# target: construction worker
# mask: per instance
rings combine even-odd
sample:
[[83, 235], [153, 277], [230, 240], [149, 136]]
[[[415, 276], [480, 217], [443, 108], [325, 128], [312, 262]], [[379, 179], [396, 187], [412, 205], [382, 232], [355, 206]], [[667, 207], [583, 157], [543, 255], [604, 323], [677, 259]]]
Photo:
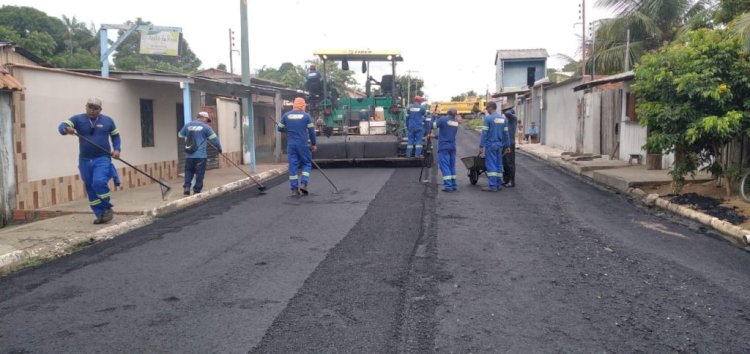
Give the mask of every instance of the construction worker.
[[457, 187], [455, 162], [456, 164], [456, 135], [458, 130], [459, 122], [456, 118], [457, 112], [456, 108], [451, 108], [447, 111], [447, 115], [440, 118], [433, 124], [433, 129], [438, 129], [438, 155], [439, 165], [443, 179], [443, 191], [448, 192], [456, 191]]
[[[207, 141], [217, 148], [218, 153], [222, 153], [221, 145], [217, 135], [208, 123], [212, 122], [209, 113], [201, 111], [197, 114], [196, 119], [188, 123], [178, 132], [178, 137], [186, 139], [185, 151], [186, 155], [184, 171], [184, 175], [183, 194], [189, 197], [192, 184], [192, 189], [195, 194], [201, 193], [203, 186], [203, 182], [207, 165]], [[194, 176], [195, 178], [195, 183], [191, 184]]]
[[315, 64], [311, 64], [308, 69], [308, 72], [305, 77], [305, 88], [310, 94], [309, 98], [311, 105], [311, 109], [317, 109], [316, 105], [318, 101], [322, 98], [323, 92], [323, 79], [321, 75], [317, 70]]
[[422, 157], [422, 153], [424, 133], [423, 121], [426, 110], [421, 104], [422, 100], [422, 96], [414, 96], [414, 103], [407, 107], [407, 116], [406, 121], [408, 133], [407, 147], [406, 152], [406, 157], [411, 157], [414, 150], [414, 157]]
[[503, 155], [503, 186], [508, 187], [515, 187], [515, 151], [516, 147], [515, 142], [515, 136], [517, 127], [518, 119], [513, 108], [514, 106], [513, 102], [507, 102], [501, 106], [501, 112], [507, 119], [510, 142], [510, 152]]
[[497, 105], [494, 101], [487, 104], [487, 114], [481, 127], [480, 150], [480, 156], [485, 156], [485, 166], [488, 178], [488, 186], [483, 188], [482, 191], [496, 192], [502, 188], [501, 181], [503, 175], [502, 154], [510, 152], [510, 141], [507, 122], [507, 119], [501, 114], [496, 113]]
[[[96, 217], [93, 224], [105, 224], [113, 219], [113, 206], [110, 201], [110, 191], [108, 183], [112, 175], [113, 166], [111, 158], [119, 159], [121, 149], [121, 138], [113, 119], [108, 116], [101, 114], [102, 106], [101, 100], [97, 98], [88, 98], [84, 113], [73, 116], [59, 125], [58, 130], [62, 135], [75, 134], [92, 141], [95, 145], [83, 139], [79, 139], [79, 170], [81, 178], [84, 183], [89, 201], [89, 205]], [[110, 153], [110, 139], [113, 149]]]
[[[312, 166], [312, 152], [317, 152], [315, 131], [312, 118], [309, 114], [305, 112], [306, 103], [303, 98], [299, 97], [294, 100], [293, 109], [283, 115], [277, 128], [278, 132], [287, 132], [287, 149], [290, 185], [292, 196], [307, 195], [308, 193], [307, 187]], [[298, 168], [302, 166], [301, 181], [298, 175]], [[310, 142], [308, 146], [308, 137]]]

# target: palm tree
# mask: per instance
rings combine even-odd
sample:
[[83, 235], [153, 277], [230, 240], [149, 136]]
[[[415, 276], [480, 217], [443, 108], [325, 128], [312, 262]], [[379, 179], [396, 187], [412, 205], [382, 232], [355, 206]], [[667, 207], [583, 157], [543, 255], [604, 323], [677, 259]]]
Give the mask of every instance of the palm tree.
[[[615, 13], [616, 17], [600, 21], [594, 33], [596, 37], [595, 41], [594, 56], [588, 60], [595, 59], [596, 71], [602, 73], [615, 73], [624, 70], [626, 46], [629, 47], [629, 63], [636, 63], [643, 54], [650, 50], [656, 49], [672, 41], [681, 34], [691, 29], [710, 26], [712, 0], [597, 0], [596, 6], [608, 9]], [[630, 30], [630, 42], [628, 46], [626, 36]]]

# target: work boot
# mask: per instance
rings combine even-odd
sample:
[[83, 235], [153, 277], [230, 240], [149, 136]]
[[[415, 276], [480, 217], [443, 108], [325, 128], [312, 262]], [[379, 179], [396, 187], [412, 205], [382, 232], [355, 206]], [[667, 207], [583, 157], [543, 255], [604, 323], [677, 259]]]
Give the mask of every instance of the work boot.
[[307, 196], [309, 193], [307, 189], [307, 184], [303, 183], [302, 183], [299, 188], [299, 191], [302, 195]]
[[290, 197], [296, 197], [300, 196], [301, 193], [299, 189], [297, 188], [293, 188], [292, 190], [291, 188], [291, 193]]
[[110, 208], [106, 208], [108, 209], [105, 209], [101, 219], [104, 222], [102, 223], [107, 223], [113, 219], [113, 210]]
[[515, 187], [514, 181], [510, 180], [512, 181], [507, 181], [509, 182], [502, 184], [506, 187], [511, 187], [509, 188]]
[[190, 195], [190, 189], [189, 187], [185, 187], [183, 193], [183, 195], [188, 196]]
[[485, 187], [484, 188], [483, 186], [482, 191], [489, 192], [497, 192], [498, 190], [497, 188]]
[[94, 220], [93, 224], [97, 225], [100, 224], [104, 224], [105, 222], [102, 217], [98, 217]]

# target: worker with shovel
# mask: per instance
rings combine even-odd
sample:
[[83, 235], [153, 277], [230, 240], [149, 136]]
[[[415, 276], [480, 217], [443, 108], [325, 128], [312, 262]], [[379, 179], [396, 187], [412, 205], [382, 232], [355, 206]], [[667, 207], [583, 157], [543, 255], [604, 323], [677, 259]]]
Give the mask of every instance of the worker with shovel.
[[443, 192], [453, 192], [457, 190], [456, 173], [456, 169], [455, 165], [456, 159], [456, 137], [458, 130], [459, 122], [456, 108], [451, 108], [447, 110], [447, 115], [440, 118], [433, 124], [433, 128], [438, 130], [437, 136], [438, 138], [438, 159], [441, 172], [443, 179]]
[[[292, 196], [307, 195], [308, 193], [307, 187], [312, 166], [312, 152], [317, 152], [315, 131], [312, 117], [305, 111], [306, 103], [303, 98], [299, 97], [293, 101], [293, 109], [283, 115], [277, 127], [278, 132], [287, 132], [287, 148], [289, 177]], [[298, 171], [301, 166], [301, 181], [298, 175]], [[310, 145], [308, 145], [308, 139], [309, 137]]]
[[[96, 217], [94, 224], [105, 224], [113, 219], [113, 206], [110, 201], [110, 191], [108, 183], [112, 175], [112, 157], [119, 158], [121, 149], [121, 138], [114, 121], [111, 117], [101, 114], [102, 106], [101, 100], [97, 98], [91, 98], [86, 101], [85, 112], [71, 117], [60, 124], [57, 130], [63, 135], [74, 135], [79, 136], [79, 170], [81, 178], [84, 183], [91, 208]], [[110, 141], [114, 149], [110, 151]]]
[[[207, 164], [207, 141], [211, 143], [221, 155], [222, 149], [219, 140], [216, 134], [208, 123], [212, 121], [210, 115], [206, 112], [199, 112], [195, 120], [188, 123], [182, 128], [178, 134], [179, 138], [185, 138], [185, 150], [186, 154], [184, 174], [183, 194], [187, 196], [190, 195], [191, 183], [194, 194], [201, 193]], [[195, 183], [192, 185], [193, 177], [195, 177]]]

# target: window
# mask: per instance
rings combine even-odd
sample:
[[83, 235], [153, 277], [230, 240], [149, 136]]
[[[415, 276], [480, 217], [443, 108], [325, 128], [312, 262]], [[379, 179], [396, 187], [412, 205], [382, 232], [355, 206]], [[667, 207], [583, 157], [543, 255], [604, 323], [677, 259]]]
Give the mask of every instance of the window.
[[626, 116], [628, 121], [638, 122], [638, 119], [636, 115], [636, 97], [634, 93], [632, 92], [628, 92], [626, 98]]
[[153, 100], [145, 99], [140, 99], [140, 113], [141, 131], [142, 147], [154, 147], [154, 133], [153, 110]]

